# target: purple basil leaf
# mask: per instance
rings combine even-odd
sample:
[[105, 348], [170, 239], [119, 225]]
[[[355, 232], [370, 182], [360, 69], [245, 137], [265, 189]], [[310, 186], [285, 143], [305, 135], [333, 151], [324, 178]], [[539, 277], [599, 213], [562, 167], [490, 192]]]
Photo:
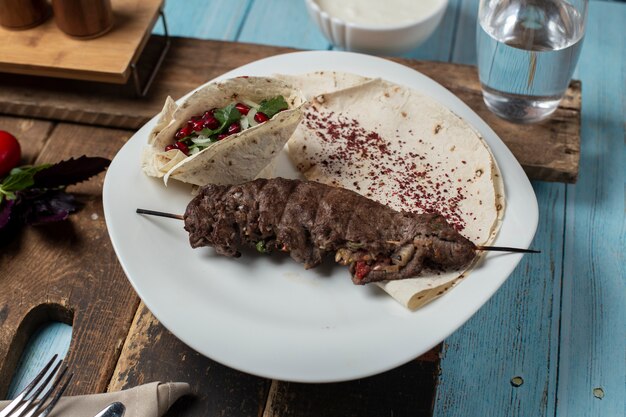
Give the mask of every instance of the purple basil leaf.
[[62, 161], [36, 173], [34, 177], [35, 182], [34, 187], [45, 188], [54, 188], [72, 185], [82, 182], [103, 171], [108, 167], [111, 161], [105, 158], [81, 156], [77, 159], [72, 158]]
[[21, 204], [25, 205], [23, 215], [25, 223], [32, 225], [38, 225], [46, 223], [64, 220], [73, 212], [79, 208], [79, 203], [73, 195], [59, 190], [47, 191], [37, 195], [33, 194], [23, 199]]
[[4, 200], [0, 205], [0, 230], [2, 230], [9, 222], [11, 218], [12, 209], [15, 202], [15, 200]]

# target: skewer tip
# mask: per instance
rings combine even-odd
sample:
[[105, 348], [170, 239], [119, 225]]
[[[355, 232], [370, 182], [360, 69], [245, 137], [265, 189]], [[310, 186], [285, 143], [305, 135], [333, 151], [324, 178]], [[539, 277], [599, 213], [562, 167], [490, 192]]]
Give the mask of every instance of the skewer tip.
[[477, 250], [492, 251], [508, 252], [521, 253], [541, 253], [541, 251], [540, 250], [528, 249], [508, 247], [490, 246], [477, 246]]
[[184, 220], [184, 219], [183, 215], [176, 214], [163, 212], [153, 210], [138, 208], [136, 210], [137, 215], [138, 214], [144, 214], [157, 216], [171, 218], [180, 220]]

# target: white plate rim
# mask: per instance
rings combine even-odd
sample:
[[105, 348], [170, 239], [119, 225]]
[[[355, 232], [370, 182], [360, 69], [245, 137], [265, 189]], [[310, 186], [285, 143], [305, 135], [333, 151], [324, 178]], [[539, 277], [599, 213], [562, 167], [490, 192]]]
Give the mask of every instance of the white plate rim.
[[[266, 327], [261, 331], [252, 327], [245, 317], [232, 318], [228, 326], [212, 322], [211, 329], [226, 334], [234, 332], [233, 340], [217, 341], [199, 333], [205, 323], [192, 323], [181, 311], [181, 306], [193, 298], [194, 294], [179, 295], [174, 292], [151, 288], [136, 261], [130, 256], [127, 242], [130, 226], [120, 224], [122, 210], [134, 209], [132, 200], [141, 196], [123, 189], [126, 168], [124, 164], [131, 154], [137, 158], [134, 170], [140, 170], [138, 152], [156, 121], [156, 116], [134, 135], [114, 158], [105, 178], [103, 190], [103, 204], [107, 226], [115, 252], [130, 282], [149, 309], [164, 326], [193, 349], [218, 362], [241, 371], [268, 378], [298, 382], [335, 382], [365, 377], [383, 372], [403, 364], [425, 352], [447, 337], [471, 317], [495, 292], [505, 281], [521, 259], [522, 255], [510, 254], [503, 256], [489, 254], [483, 263], [485, 271], [480, 270], [470, 275], [453, 290], [416, 312], [400, 312], [389, 307], [391, 322], [388, 330], [376, 322], [377, 335], [369, 335], [366, 328], [344, 329], [376, 345], [376, 339], [387, 338], [390, 344], [386, 355], [376, 355], [375, 348], [363, 347], [363, 351], [355, 352], [342, 340], [327, 353], [315, 350], [303, 351], [300, 357], [289, 352], [280, 355], [281, 327], [275, 328], [273, 323], [263, 323]], [[414, 88], [434, 98], [471, 124], [483, 137], [489, 145], [500, 167], [503, 176], [507, 201], [503, 225], [495, 244], [513, 246], [528, 247], [533, 239], [538, 221], [537, 201], [531, 185], [518, 162], [492, 129], [472, 110], [458, 98], [435, 81], [410, 68], [388, 60], [361, 54], [333, 51], [308, 51], [278, 55], [256, 61], [233, 70], [215, 79], [222, 79], [245, 75], [270, 75], [274, 73], [300, 73], [318, 70], [331, 70], [352, 72], [371, 77], [376, 76]], [[440, 328], [428, 328], [429, 332], [423, 337], [414, 335], [406, 330], [419, 331], [421, 322], [414, 317], [435, 317], [442, 322]], [[303, 347], [307, 343], [316, 344], [319, 328], [314, 334], [290, 328], [298, 346]], [[249, 349], [236, 345], [243, 340], [254, 340], [254, 348]], [[445, 309], [453, 305], [457, 310], [454, 314], [446, 313]], [[486, 286], [479, 281], [486, 273], [489, 279]], [[510, 241], [510, 228], [515, 229], [515, 241]], [[328, 329], [341, 339], [340, 330]], [[344, 362], [337, 361], [333, 355], [340, 357]], [[391, 343], [398, 342], [401, 346], [397, 347]], [[274, 353], [269, 347], [279, 349]], [[408, 333], [399, 334], [399, 329]]]

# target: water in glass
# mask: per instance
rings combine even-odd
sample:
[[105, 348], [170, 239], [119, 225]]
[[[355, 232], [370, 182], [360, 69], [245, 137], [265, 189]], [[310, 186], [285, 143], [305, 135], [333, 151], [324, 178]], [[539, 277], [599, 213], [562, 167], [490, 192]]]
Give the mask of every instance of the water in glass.
[[535, 122], [546, 118], [556, 109], [566, 90], [575, 68], [582, 44], [587, 3], [583, 0], [578, 8], [566, 0], [482, 0], [480, 6], [477, 35], [477, 43], [479, 74], [485, 102], [491, 111], [508, 120], [523, 123]]

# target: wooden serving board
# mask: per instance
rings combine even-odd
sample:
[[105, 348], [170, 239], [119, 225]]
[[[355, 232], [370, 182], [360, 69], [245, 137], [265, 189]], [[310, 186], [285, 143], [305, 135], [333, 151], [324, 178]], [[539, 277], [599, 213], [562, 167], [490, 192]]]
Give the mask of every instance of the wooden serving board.
[[[72, 340], [67, 359], [75, 376], [69, 394], [83, 394], [120, 389], [155, 380], [183, 380], [191, 383], [195, 395], [178, 402], [168, 415], [202, 416], [209, 415], [238, 416], [365, 416], [398, 415], [430, 416], [438, 373], [440, 347], [412, 362], [383, 374], [356, 381], [327, 385], [286, 383], [252, 376], [221, 365], [200, 355], [182, 343], [163, 327], [141, 302], [129, 284], [114, 254], [105, 226], [101, 201], [103, 175], [71, 189], [85, 201], [85, 207], [66, 222], [45, 227], [28, 227], [0, 237], [0, 397], [4, 395], [26, 341], [37, 326], [51, 319], [73, 324]], [[166, 94], [177, 98], [202, 83], [228, 70], [265, 56], [292, 51], [284, 48], [174, 38], [171, 51], [149, 96], [141, 100], [125, 95], [124, 88], [85, 82], [7, 75], [0, 76], [0, 115], [0, 130], [8, 130], [18, 136], [24, 150], [24, 163], [44, 163], [84, 154], [112, 158], [137, 128], [159, 111]], [[444, 84], [480, 113], [501, 134], [533, 178], [572, 181], [577, 177], [580, 111], [580, 85], [574, 83], [555, 118], [547, 123], [523, 128], [500, 121], [483, 109], [474, 68], [467, 66], [399, 60]], [[143, 64], [149, 66], [151, 55], [149, 49]], [[189, 55], [205, 58], [189, 60]]]
[[[294, 51], [294, 49], [249, 44], [179, 38], [173, 38], [171, 48], [147, 97], [140, 99], [133, 97], [128, 86], [115, 86], [76, 81], [2, 74], [0, 78], [0, 113], [136, 130], [161, 110], [164, 100], [168, 95], [178, 98], [207, 81], [234, 68], [265, 57]], [[507, 122], [492, 114], [483, 103], [475, 67], [451, 63], [419, 61], [395, 58], [394, 60], [421, 72], [448, 88], [470, 106], [493, 128], [512, 151], [531, 179], [550, 181], [575, 182], [578, 175], [580, 147], [581, 84], [577, 80], [572, 82], [563, 101], [551, 119], [542, 123], [522, 126]], [[139, 62], [139, 73], [146, 73], [158, 55], [163, 40], [154, 35]]]
[[128, 80], [131, 70], [130, 65], [135, 62], [145, 45], [156, 22], [163, 0], [111, 0], [114, 17], [114, 23], [111, 30], [98, 38], [87, 40], [73, 38], [62, 32], [51, 17], [41, 25], [30, 29], [17, 31], [0, 27], [0, 72], [69, 78], [123, 84]]
[[[71, 345], [66, 358], [74, 377], [67, 393], [76, 395], [118, 390], [157, 380], [190, 382], [194, 395], [178, 400], [167, 416], [201, 417], [209, 415], [232, 416], [363, 416], [398, 415], [431, 416], [438, 368], [440, 346], [408, 364], [377, 376], [356, 381], [327, 385], [286, 383], [252, 376], [221, 365], [193, 351], [164, 328], [139, 299], [127, 280], [111, 246], [104, 219], [101, 197], [104, 174], [69, 189], [85, 202], [84, 208], [64, 222], [43, 227], [25, 227], [0, 234], [0, 399], [4, 397], [27, 340], [39, 326], [52, 320], [65, 322], [73, 326]], [[134, 132], [129, 130], [0, 115], [0, 130], [10, 131], [19, 138], [24, 154], [23, 163], [47, 163], [85, 154], [112, 158]], [[250, 349], [254, 349], [254, 341], [250, 340]]]

